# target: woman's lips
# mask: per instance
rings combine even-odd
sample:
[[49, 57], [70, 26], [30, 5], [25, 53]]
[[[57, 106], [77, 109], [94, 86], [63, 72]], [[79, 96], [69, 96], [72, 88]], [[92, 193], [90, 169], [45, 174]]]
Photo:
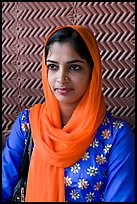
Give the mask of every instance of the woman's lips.
[[68, 88], [55, 88], [55, 92], [56, 90], [59, 94], [63, 95], [68, 93], [74, 89]]

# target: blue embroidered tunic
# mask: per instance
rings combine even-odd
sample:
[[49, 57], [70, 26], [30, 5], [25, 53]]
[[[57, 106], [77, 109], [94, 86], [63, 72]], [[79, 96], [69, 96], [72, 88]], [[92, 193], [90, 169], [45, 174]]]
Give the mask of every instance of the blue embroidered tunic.
[[[135, 202], [135, 170], [134, 147], [134, 136], [131, 128], [129, 124], [125, 121], [119, 118], [114, 118], [108, 111], [102, 123], [99, 127], [96, 134], [94, 139], [85, 153], [74, 165], [64, 169], [65, 183], [65, 196], [66, 202]], [[17, 118], [14, 124], [11, 132], [9, 136], [6, 141], [6, 145], [3, 151], [2, 158], [2, 202], [8, 202], [12, 194], [15, 185], [18, 179], [19, 173], [19, 169], [24, 149], [28, 134], [29, 126], [30, 128], [29, 116], [30, 110], [23, 110]]]

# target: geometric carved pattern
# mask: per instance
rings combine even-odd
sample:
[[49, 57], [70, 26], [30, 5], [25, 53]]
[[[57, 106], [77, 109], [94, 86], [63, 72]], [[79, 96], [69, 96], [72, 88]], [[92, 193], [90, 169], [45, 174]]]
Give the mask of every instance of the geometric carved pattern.
[[80, 24], [85, 25], [92, 30], [99, 44], [100, 51], [102, 62], [103, 90], [108, 110], [111, 110], [113, 114], [124, 118], [129, 121], [134, 129], [135, 125], [135, 2], [2, 2], [2, 86], [2, 120], [3, 135], [8, 136], [14, 121], [22, 109], [30, 107], [36, 103], [42, 103], [44, 100], [41, 77], [41, 61], [43, 48], [43, 44], [45, 40], [45, 36], [54, 28], [59, 25], [75, 24], [79, 25]]

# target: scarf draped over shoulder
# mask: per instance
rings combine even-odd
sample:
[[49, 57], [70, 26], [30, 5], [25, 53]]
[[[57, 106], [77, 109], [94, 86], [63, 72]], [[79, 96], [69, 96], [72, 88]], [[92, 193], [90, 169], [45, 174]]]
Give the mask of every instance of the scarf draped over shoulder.
[[45, 63], [45, 55], [43, 51], [42, 60], [42, 79], [44, 94], [46, 101], [42, 104], [37, 104], [30, 108], [30, 122], [33, 140], [34, 142], [34, 147], [30, 163], [27, 185], [26, 194], [26, 202], [64, 202], [65, 200], [64, 172], [64, 168], [71, 166], [81, 158], [93, 140], [96, 133], [97, 129], [104, 118], [106, 111], [106, 107], [104, 99], [102, 92], [102, 71], [100, 55], [98, 46], [95, 38], [91, 31], [87, 28], [83, 26], [75, 25], [70, 25], [66, 26], [60, 26], [55, 29], [50, 33], [46, 39], [45, 45], [52, 34], [56, 31], [64, 27], [71, 27], [77, 31], [81, 35], [87, 46], [94, 62], [91, 81], [88, 88], [81, 101], [73, 113], [71, 117], [66, 126], [62, 129], [60, 113], [59, 104], [52, 92], [49, 86], [48, 81], [48, 71], [47, 67]]

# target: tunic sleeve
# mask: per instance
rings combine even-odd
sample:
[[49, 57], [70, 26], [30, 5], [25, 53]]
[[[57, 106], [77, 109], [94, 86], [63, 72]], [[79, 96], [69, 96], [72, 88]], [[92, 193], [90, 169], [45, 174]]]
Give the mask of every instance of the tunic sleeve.
[[29, 110], [23, 110], [17, 118], [13, 125], [11, 132], [6, 141], [6, 145], [5, 146], [2, 153], [2, 202], [8, 202], [13, 192], [13, 190], [17, 182], [19, 174], [19, 169], [21, 162], [25, 145], [25, 142], [27, 138], [29, 127]]
[[108, 170], [108, 181], [106, 189], [104, 193], [104, 202], [134, 202], [135, 200], [135, 145], [134, 134], [130, 126], [127, 122], [123, 122], [123, 127], [117, 128], [117, 131], [112, 133], [114, 137], [112, 148], [110, 154]]

